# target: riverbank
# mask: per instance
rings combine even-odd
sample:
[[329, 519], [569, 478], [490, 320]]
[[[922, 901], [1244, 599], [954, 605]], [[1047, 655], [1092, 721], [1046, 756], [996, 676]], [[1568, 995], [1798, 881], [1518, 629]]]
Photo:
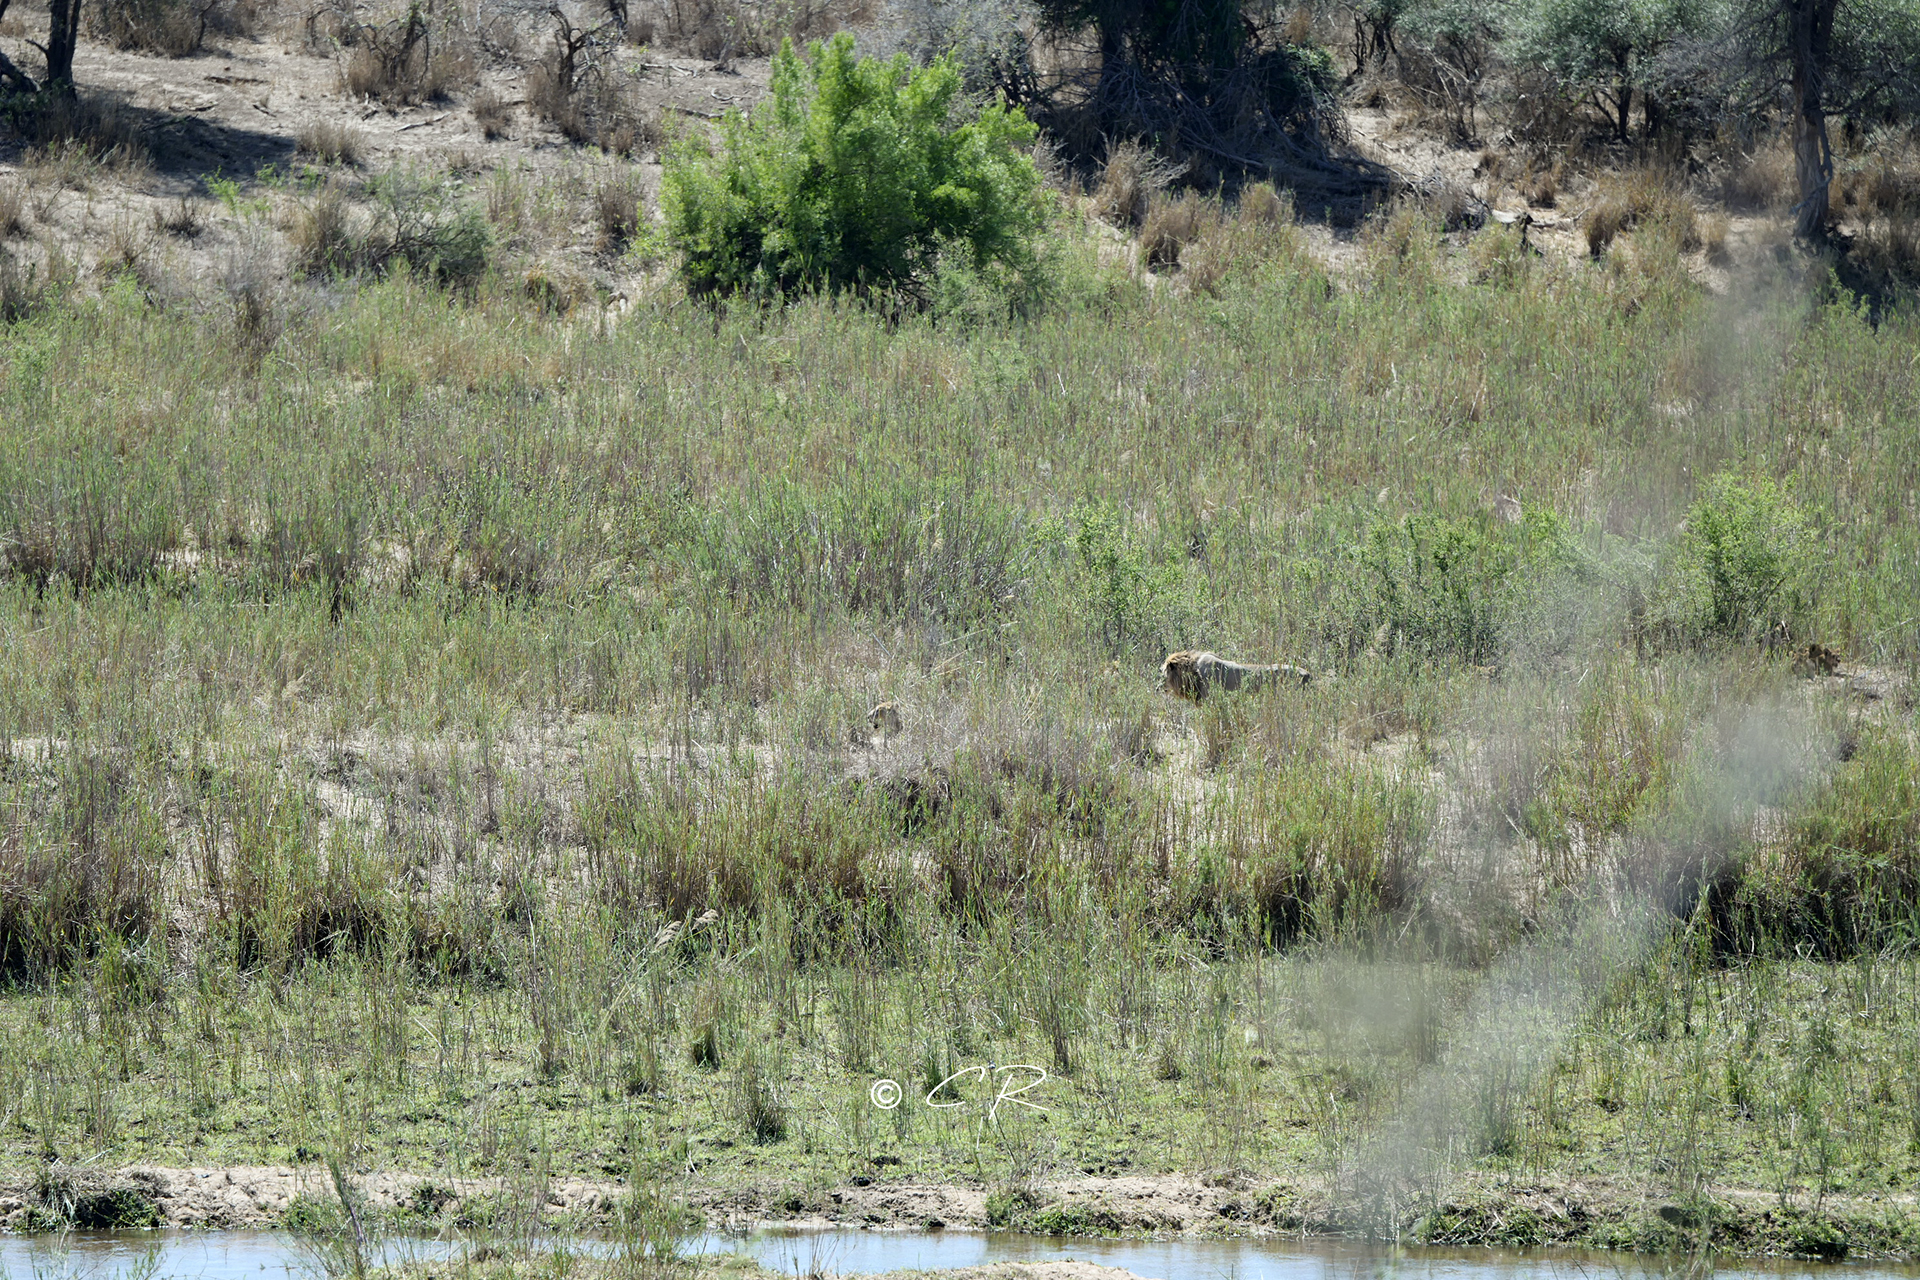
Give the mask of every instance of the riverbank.
[[[1827, 1196], [1816, 1202], [1748, 1189], [1711, 1188], [1688, 1198], [1594, 1180], [1567, 1182], [1471, 1178], [1443, 1203], [1404, 1213], [1388, 1227], [1374, 1207], [1287, 1182], [1171, 1177], [1087, 1178], [1035, 1186], [1011, 1203], [982, 1187], [865, 1179], [804, 1197], [785, 1187], [685, 1187], [685, 1205], [710, 1231], [737, 1232], [772, 1226], [812, 1230], [854, 1227], [874, 1231], [1007, 1230], [1069, 1237], [1398, 1239], [1401, 1243], [1506, 1249], [1548, 1246], [1664, 1252], [1705, 1249], [1728, 1256], [1900, 1260], [1920, 1259], [1920, 1215], [1913, 1195]], [[55, 1219], [89, 1230], [147, 1227], [200, 1230], [321, 1229], [335, 1212], [332, 1184], [325, 1169], [278, 1167], [187, 1169], [139, 1167], [116, 1171], [54, 1169], [43, 1186], [13, 1185], [0, 1192], [0, 1223], [13, 1232], [52, 1225]], [[352, 1183], [385, 1231], [423, 1236], [450, 1230], [483, 1238], [528, 1191], [497, 1179], [443, 1179], [389, 1173], [356, 1176]], [[561, 1178], [544, 1187], [536, 1215], [518, 1222], [549, 1236], [604, 1233], [620, 1223], [632, 1190], [619, 1182]]]

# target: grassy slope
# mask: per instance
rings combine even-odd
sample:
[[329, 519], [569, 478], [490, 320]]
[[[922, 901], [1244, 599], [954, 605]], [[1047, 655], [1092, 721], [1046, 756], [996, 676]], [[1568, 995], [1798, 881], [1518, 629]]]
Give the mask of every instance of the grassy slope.
[[[1744, 708], [1773, 708], [1810, 764], [1734, 808], [1715, 848], [1746, 865], [1761, 952], [1830, 940], [1794, 893], [1802, 862], [1858, 844], [1890, 867], [1872, 946], [1852, 963], [1723, 962], [1687, 933], [1584, 1004], [1548, 1011], [1570, 1028], [1543, 1077], [1490, 1079], [1448, 1175], [1605, 1180], [1659, 1197], [1730, 1185], [1804, 1198], [1905, 1190], [1920, 1173], [1920, 973], [1895, 949], [1911, 911], [1912, 811], [1884, 781], [1913, 760], [1911, 712], [1814, 696], [1753, 648], [1626, 645], [1632, 585], [1659, 583], [1699, 479], [1722, 467], [1789, 480], [1820, 533], [1798, 631], [1895, 672], [1915, 662], [1917, 394], [1911, 321], [1808, 308], [1795, 279], [1707, 300], [1654, 245], [1591, 270], [1522, 265], [1486, 284], [1447, 285], [1425, 240], [1374, 248], [1365, 277], [1332, 290], [1280, 227], [1261, 233], [1215, 296], [1146, 291], [1068, 245], [1062, 298], [1036, 321], [895, 325], [824, 303], [764, 316], [645, 305], [608, 331], [538, 319], [504, 296], [461, 305], [402, 279], [308, 310], [262, 358], [213, 317], [154, 314], [128, 291], [60, 306], [0, 338], [0, 495], [14, 573], [0, 597], [0, 726], [16, 745], [1, 771], [0, 932], [13, 985], [0, 1007], [0, 1142], [21, 1179], [44, 1153], [111, 1164], [301, 1162], [331, 1151], [428, 1173], [693, 1171], [701, 1183], [789, 1187], [806, 1204], [854, 1173], [1019, 1186], [1075, 1172], [1232, 1171], [1322, 1190], [1438, 1052], [1485, 959], [1557, 889], [1636, 861], [1742, 750]], [[1365, 539], [1405, 513], [1444, 514], [1482, 531], [1496, 491], [1561, 515], [1596, 574], [1576, 591], [1542, 588], [1499, 616], [1500, 676], [1369, 642]], [[1291, 699], [1179, 712], [1152, 688], [1151, 664], [1183, 644], [1303, 658], [1341, 677]], [[979, 1061], [1046, 1064], [1048, 1118], [870, 1107], [877, 1074], [920, 1089]], [[894, 694], [913, 720], [903, 747], [862, 752], [845, 737], [869, 701]]]

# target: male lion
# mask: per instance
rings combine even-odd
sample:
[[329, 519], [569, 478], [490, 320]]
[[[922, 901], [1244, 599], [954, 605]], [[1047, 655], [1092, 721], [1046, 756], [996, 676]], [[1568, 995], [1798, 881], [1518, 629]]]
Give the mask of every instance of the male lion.
[[1310, 682], [1311, 674], [1307, 669], [1290, 664], [1246, 665], [1222, 659], [1210, 651], [1180, 651], [1169, 655], [1161, 666], [1168, 691], [1199, 704], [1212, 687], [1230, 690], [1258, 688], [1277, 681], [1296, 682], [1303, 686]]

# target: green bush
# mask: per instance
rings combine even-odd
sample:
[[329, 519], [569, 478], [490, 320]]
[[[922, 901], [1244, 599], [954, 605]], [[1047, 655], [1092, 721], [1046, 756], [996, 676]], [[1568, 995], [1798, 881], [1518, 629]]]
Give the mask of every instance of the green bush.
[[1565, 519], [1536, 508], [1516, 524], [1499, 523], [1488, 517], [1466, 520], [1423, 515], [1373, 525], [1335, 572], [1325, 639], [1351, 658], [1371, 644], [1385, 655], [1404, 654], [1426, 662], [1492, 663], [1517, 638], [1550, 649], [1565, 637], [1534, 633], [1562, 625], [1536, 614], [1560, 612], [1535, 608], [1553, 584], [1591, 580], [1595, 572], [1572, 538]]
[[900, 289], [917, 294], [930, 282], [939, 258], [950, 253], [977, 270], [991, 265], [1017, 273], [1035, 270], [1034, 238], [1047, 212], [1039, 173], [1027, 151], [1037, 132], [1019, 110], [995, 105], [973, 113], [956, 109], [961, 76], [952, 58], [915, 70], [903, 55], [887, 61], [854, 58], [852, 38], [843, 33], [827, 44], [814, 43], [808, 64], [785, 42], [773, 63], [771, 100], [750, 118], [730, 112], [717, 155], [691, 141], [669, 152], [661, 193], [672, 244], [684, 254], [683, 276], [695, 294], [742, 293], [764, 298], [817, 289]]
[[1722, 472], [1712, 477], [1690, 510], [1680, 548], [1683, 570], [1696, 583], [1695, 624], [1711, 635], [1740, 640], [1781, 620], [1793, 620], [1810, 606], [1812, 557], [1815, 546], [1811, 516], [1787, 491], [1766, 477], [1750, 482]]
[[1036, 550], [1055, 552], [1070, 587], [1073, 618], [1084, 626], [1088, 645], [1095, 650], [1117, 657], [1129, 654], [1157, 657], [1191, 629], [1194, 619], [1176, 567], [1156, 562], [1148, 549], [1130, 535], [1130, 519], [1121, 509], [1082, 501], [1076, 504], [1068, 517], [1053, 515], [1038, 525], [1032, 538]]
[[810, 500], [789, 484], [775, 483], [714, 507], [697, 531], [690, 533], [691, 561], [704, 581], [748, 608], [786, 607], [812, 612], [843, 608], [848, 615], [888, 620], [933, 619], [961, 631], [1004, 615], [1020, 596], [1031, 552], [1020, 512], [952, 484], [925, 486], [877, 483], [858, 489], [841, 489]]
[[1762, 935], [1755, 922], [1783, 922], [1786, 943], [1834, 958], [1871, 954], [1914, 937], [1920, 926], [1920, 760], [1902, 734], [1875, 736], [1846, 761], [1790, 822], [1779, 855], [1748, 858], [1734, 895], [1729, 942], [1738, 950], [1773, 950], [1781, 944]]

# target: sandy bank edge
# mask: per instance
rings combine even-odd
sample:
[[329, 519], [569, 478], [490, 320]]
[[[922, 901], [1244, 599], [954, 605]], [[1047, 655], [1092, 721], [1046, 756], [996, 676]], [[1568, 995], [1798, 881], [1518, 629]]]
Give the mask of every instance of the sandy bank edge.
[[[989, 1222], [987, 1189], [962, 1185], [859, 1178], [832, 1189], [769, 1185], [687, 1187], [688, 1202], [716, 1230], [769, 1225], [925, 1230], [1003, 1225], [1070, 1235], [1365, 1236], [1365, 1220], [1356, 1210], [1333, 1203], [1322, 1191], [1279, 1181], [1158, 1175], [1084, 1178], [1040, 1185], [1029, 1198], [999, 1204], [998, 1222]], [[1404, 1238], [1450, 1245], [1566, 1245], [1657, 1250], [1686, 1247], [1709, 1235], [1715, 1249], [1729, 1254], [1902, 1259], [1920, 1257], [1920, 1211], [1913, 1194], [1788, 1199], [1753, 1189], [1713, 1188], [1705, 1199], [1683, 1200], [1649, 1187], [1625, 1187], [1600, 1181], [1530, 1182], [1485, 1177], [1463, 1179], [1451, 1198], [1398, 1224]], [[333, 1196], [324, 1168], [273, 1166], [178, 1168], [145, 1165], [106, 1170], [55, 1164], [38, 1177], [0, 1176], [0, 1230], [29, 1231], [65, 1220], [84, 1228], [130, 1225], [124, 1214], [144, 1214], [149, 1225], [197, 1230], [282, 1226], [303, 1196], [324, 1203]], [[354, 1179], [371, 1204], [384, 1212], [421, 1214], [421, 1223], [474, 1224], [491, 1204], [526, 1196], [527, 1189], [496, 1178], [450, 1179], [396, 1172], [368, 1172]], [[590, 1227], [605, 1220], [628, 1192], [623, 1182], [558, 1177], [547, 1182], [543, 1211], [562, 1224]]]

